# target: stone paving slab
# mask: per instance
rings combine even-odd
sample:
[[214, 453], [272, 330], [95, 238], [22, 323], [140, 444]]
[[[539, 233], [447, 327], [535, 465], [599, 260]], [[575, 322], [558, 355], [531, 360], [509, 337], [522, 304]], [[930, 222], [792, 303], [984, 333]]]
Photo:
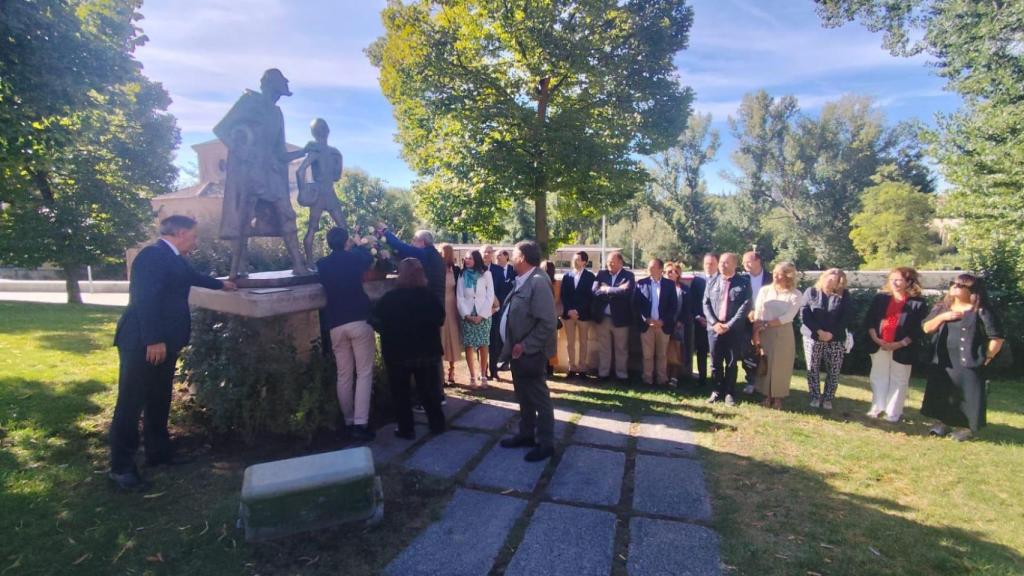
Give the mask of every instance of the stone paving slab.
[[463, 468], [467, 462], [477, 455], [484, 446], [490, 439], [490, 435], [457, 430], [450, 430], [427, 442], [415, 451], [411, 457], [405, 462], [406, 467], [422, 471], [439, 477], [448, 478], [454, 477]]
[[[478, 404], [476, 402], [462, 398], [448, 395], [446, 399], [446, 403], [442, 408], [446, 418], [446, 422], [450, 423], [452, 419], [461, 413], [465, 409], [472, 405]], [[418, 412], [414, 412], [414, 418], [417, 423], [428, 423], [427, 418], [425, 413]]]
[[719, 576], [721, 572], [719, 552], [719, 537], [715, 532], [705, 527], [676, 522], [636, 517], [630, 521], [630, 541], [627, 565], [627, 573], [632, 576]]
[[609, 506], [617, 504], [620, 500], [625, 461], [625, 453], [574, 445], [566, 449], [546, 490], [553, 499], [560, 501]]
[[503, 448], [497, 443], [488, 454], [469, 475], [468, 482], [483, 486], [505, 490], [509, 489], [524, 493], [531, 493], [535, 487], [547, 465], [547, 461], [535, 462], [526, 462], [523, 458], [528, 448], [516, 449]]
[[616, 524], [616, 516], [610, 512], [549, 503], [543, 503], [535, 510], [523, 539], [504, 574], [508, 576], [607, 576], [611, 573]]
[[628, 415], [612, 412], [588, 411], [577, 422], [575, 432], [573, 436], [573, 442], [585, 444], [589, 444], [619, 449], [626, 449], [628, 441], [631, 423]]
[[490, 571], [499, 552], [515, 522], [527, 506], [527, 501], [516, 498], [459, 488], [438, 521], [433, 523], [384, 569], [384, 574], [391, 576], [486, 576]]
[[692, 520], [708, 520], [711, 514], [710, 500], [706, 490], [702, 468], [699, 461], [641, 454], [636, 456], [633, 505], [634, 511]]
[[689, 425], [688, 421], [684, 418], [676, 416], [647, 416], [640, 421], [637, 433], [637, 450], [643, 452], [649, 452], [661, 454], [693, 457], [696, 453], [696, 447], [693, 432], [688, 429]]
[[568, 428], [571, 421], [580, 417], [579, 412], [559, 409], [554, 409], [554, 416], [555, 420], [554, 427], [554, 437], [556, 442], [558, 442], [565, 437]]
[[504, 428], [512, 417], [517, 414], [517, 410], [514, 410], [508, 407], [489, 404], [478, 404], [460, 415], [452, 424], [457, 427], [481, 429], [486, 430], [499, 430]]
[[[408, 440], [396, 437], [394, 433], [395, 427], [394, 422], [377, 428], [375, 440], [367, 445], [373, 452], [374, 460], [376, 465], [380, 465], [389, 463], [394, 460], [407, 449], [415, 443], [415, 440]], [[415, 429], [417, 439], [421, 438], [429, 432], [427, 426], [417, 423]]]

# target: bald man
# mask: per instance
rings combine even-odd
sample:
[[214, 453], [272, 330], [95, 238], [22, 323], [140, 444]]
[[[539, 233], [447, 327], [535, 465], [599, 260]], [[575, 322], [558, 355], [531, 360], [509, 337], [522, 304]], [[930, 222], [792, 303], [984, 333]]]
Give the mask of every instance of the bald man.
[[721, 401], [733, 406], [738, 366], [745, 348], [747, 315], [752, 304], [749, 279], [736, 273], [738, 259], [735, 253], [723, 253], [719, 262], [719, 273], [708, 280], [703, 301], [704, 312], [708, 325], [708, 335], [712, 364], [712, 378], [716, 387], [708, 399], [709, 403]]

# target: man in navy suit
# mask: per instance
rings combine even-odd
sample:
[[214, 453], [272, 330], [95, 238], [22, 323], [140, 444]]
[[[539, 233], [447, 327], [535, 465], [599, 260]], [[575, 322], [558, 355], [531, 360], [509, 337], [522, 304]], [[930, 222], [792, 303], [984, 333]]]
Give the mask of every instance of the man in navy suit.
[[120, 361], [118, 395], [110, 431], [110, 470], [108, 476], [120, 488], [126, 490], [145, 489], [149, 484], [140, 477], [134, 460], [139, 442], [138, 425], [140, 414], [144, 414], [144, 435], [147, 466], [171, 465], [183, 462], [174, 455], [167, 428], [173, 381], [178, 353], [190, 340], [191, 319], [188, 300], [190, 288], [196, 286], [212, 289], [236, 290], [234, 282], [214, 279], [196, 272], [183, 257], [195, 247], [197, 240], [196, 221], [188, 217], [177, 215], [164, 219], [160, 225], [160, 240], [139, 252], [131, 267], [128, 305], [118, 323], [114, 343], [118, 349]]
[[709, 346], [711, 350], [712, 368], [712, 376], [717, 388], [710, 396], [708, 402], [724, 401], [728, 405], [733, 405], [738, 364], [745, 349], [745, 341], [748, 337], [745, 325], [751, 304], [749, 278], [736, 274], [737, 258], [734, 253], [723, 253], [719, 263], [719, 273], [708, 281], [703, 302], [704, 312], [708, 325]]
[[667, 357], [669, 339], [675, 328], [678, 301], [674, 282], [663, 277], [664, 262], [659, 259], [651, 259], [648, 266], [649, 277], [643, 279], [638, 282], [634, 291], [633, 304], [639, 324], [643, 357], [642, 383], [649, 385], [668, 384]]
[[743, 391], [746, 394], [754, 394], [754, 381], [757, 369], [756, 348], [749, 342], [753, 336], [753, 311], [759, 291], [763, 287], [771, 285], [773, 281], [771, 272], [764, 267], [761, 255], [756, 251], [749, 251], [742, 254], [742, 265], [751, 287], [751, 303], [745, 328], [748, 335], [748, 341], [744, 353], [743, 365], [746, 384]]
[[[504, 304], [505, 299], [512, 289], [515, 277], [513, 269], [509, 263], [509, 254], [507, 250], [501, 250], [497, 255], [497, 262], [495, 262], [495, 251], [492, 245], [483, 245], [480, 250], [486, 267], [491, 274], [494, 287], [495, 297], [498, 302], [499, 307]], [[489, 364], [488, 369], [490, 378], [497, 380], [498, 376], [499, 359], [503, 345], [498, 327], [496, 322], [492, 322], [489, 338]]]
[[633, 322], [632, 301], [632, 294], [635, 287], [635, 278], [632, 272], [624, 269], [624, 260], [620, 252], [614, 251], [607, 255], [607, 269], [600, 271], [597, 275], [594, 284], [593, 316], [599, 349], [598, 358], [598, 377], [604, 379], [610, 376], [613, 353], [614, 355], [616, 376], [621, 382], [628, 379], [628, 350], [629, 328]]
[[571, 271], [563, 276], [560, 289], [560, 299], [563, 307], [562, 320], [566, 335], [569, 366], [567, 377], [584, 376], [589, 370], [589, 355], [588, 342], [591, 326], [594, 274], [586, 268], [589, 259], [585, 250], [573, 254]]
[[690, 349], [694, 350], [697, 366], [699, 380], [697, 386], [704, 386], [707, 382], [707, 364], [709, 352], [708, 327], [707, 320], [704, 314], [703, 301], [707, 283], [710, 279], [718, 273], [718, 257], [712, 253], [706, 253], [703, 258], [702, 264], [703, 268], [703, 275], [696, 275], [690, 283], [690, 290], [693, 321], [693, 342]]

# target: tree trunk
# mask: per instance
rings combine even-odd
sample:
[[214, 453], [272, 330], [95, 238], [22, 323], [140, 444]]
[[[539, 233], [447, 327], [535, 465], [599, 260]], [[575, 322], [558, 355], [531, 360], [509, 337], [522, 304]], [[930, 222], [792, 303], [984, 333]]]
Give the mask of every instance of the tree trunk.
[[81, 292], [78, 280], [81, 274], [81, 266], [75, 265], [63, 265], [62, 269], [66, 282], [67, 302], [70, 304], [83, 304]]
[[546, 189], [546, 178], [544, 172], [543, 160], [544, 150], [540, 143], [542, 137], [544, 133], [544, 125], [546, 121], [546, 112], [550, 95], [550, 77], [545, 77], [539, 81], [536, 91], [536, 98], [538, 103], [535, 133], [535, 152], [534, 165], [535, 169], [533, 198], [535, 205], [535, 236], [542, 257], [547, 258], [549, 254], [549, 234], [547, 222]]

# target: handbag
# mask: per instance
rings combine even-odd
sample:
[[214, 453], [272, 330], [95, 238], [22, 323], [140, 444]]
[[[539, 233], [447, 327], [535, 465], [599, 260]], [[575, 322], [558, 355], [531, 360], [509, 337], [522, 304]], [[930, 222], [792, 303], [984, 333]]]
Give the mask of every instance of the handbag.
[[763, 349], [759, 347], [757, 353], [758, 354], [757, 361], [757, 376], [766, 376], [768, 373], [768, 358], [766, 354]]

